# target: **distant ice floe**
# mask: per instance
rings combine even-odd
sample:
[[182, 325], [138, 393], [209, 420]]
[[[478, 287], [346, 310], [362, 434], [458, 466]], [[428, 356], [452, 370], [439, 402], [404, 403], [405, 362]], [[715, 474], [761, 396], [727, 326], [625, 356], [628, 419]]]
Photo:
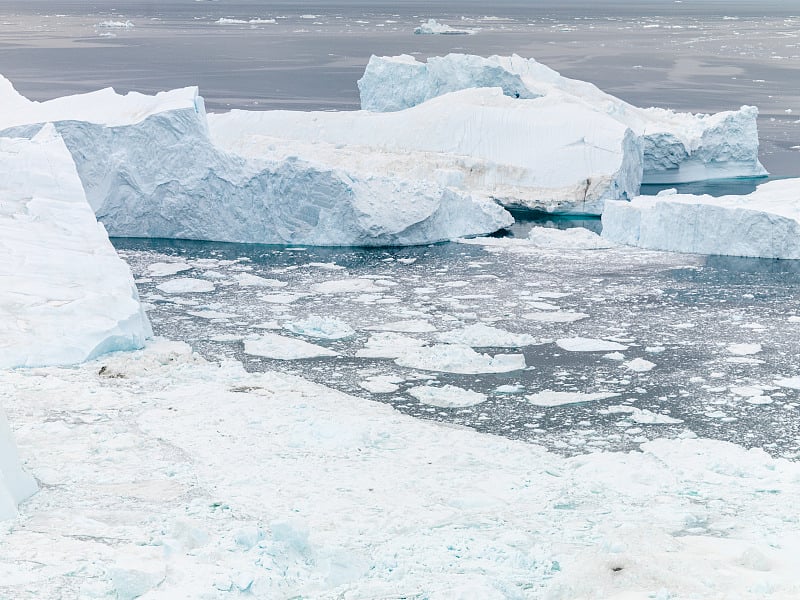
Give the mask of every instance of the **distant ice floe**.
[[487, 401], [487, 396], [481, 393], [468, 390], [452, 385], [436, 386], [417, 386], [409, 388], [407, 392], [423, 404], [444, 408], [455, 408], [473, 406], [481, 403]]
[[439, 22], [434, 19], [430, 19], [414, 29], [414, 34], [421, 35], [471, 35], [476, 33], [480, 30], [476, 29], [455, 28]]
[[128, 20], [123, 21], [111, 20], [106, 20], [108, 21], [103, 21], [97, 24], [96, 27], [118, 29], [130, 29], [135, 27], [135, 25], [132, 21]]
[[678, 194], [672, 189], [655, 196], [641, 196], [629, 202], [609, 202], [603, 215], [603, 237], [617, 243], [651, 249], [690, 253], [788, 259], [800, 259], [800, 178], [766, 182], [749, 195], [716, 197]]
[[270, 18], [254, 18], [248, 19], [226, 18], [224, 17], [219, 19], [214, 23], [222, 25], [231, 24], [248, 24], [252, 25], [257, 24], [275, 24], [278, 22], [274, 19]]

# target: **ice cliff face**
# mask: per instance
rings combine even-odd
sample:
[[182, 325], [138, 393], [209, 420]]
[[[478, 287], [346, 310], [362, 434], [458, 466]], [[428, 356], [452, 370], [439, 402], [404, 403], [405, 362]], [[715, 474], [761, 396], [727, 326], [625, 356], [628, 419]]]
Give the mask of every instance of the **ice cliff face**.
[[[422, 244], [489, 233], [513, 223], [511, 216], [494, 203], [430, 181], [382, 175], [349, 173], [345, 165], [328, 166], [315, 163], [313, 155], [274, 160], [236, 155], [216, 146], [209, 136], [203, 103], [195, 87], [151, 96], [132, 95], [120, 96], [109, 90], [42, 103], [28, 102], [6, 85], [5, 95], [23, 109], [0, 118], [0, 136], [33, 137], [45, 121], [52, 121], [71, 152], [91, 206], [112, 236], [156, 237], [279, 244], [296, 243], [320, 245], [399, 245]], [[94, 104], [103, 107], [94, 112], [89, 107]]]
[[137, 295], [130, 269], [116, 254], [102, 225], [98, 224], [85, 196], [70, 153], [52, 126], [47, 126], [32, 139], [0, 139], [0, 282], [0, 368], [76, 364], [106, 352], [140, 348], [151, 332]]
[[410, 56], [384, 57], [372, 56], [359, 83], [362, 109], [379, 112], [404, 110], [441, 95], [468, 88], [487, 87], [501, 87], [506, 95], [515, 98], [528, 98], [542, 96], [565, 99], [610, 116], [629, 128], [642, 138], [644, 152], [643, 183], [672, 183], [734, 177], [759, 177], [767, 174], [758, 161], [757, 108], [745, 106], [739, 110], [709, 115], [696, 115], [655, 108], [640, 109], [604, 92], [590, 83], [566, 78], [541, 63], [514, 55], [509, 57], [492, 56], [488, 58], [457, 54], [431, 58], [424, 64]]
[[651, 249], [703, 254], [790, 259], [800, 259], [800, 179], [788, 179], [769, 182], [761, 185], [750, 195], [717, 197], [676, 194], [672, 191], [663, 192], [658, 196], [641, 196], [630, 202], [609, 202], [603, 215], [603, 237], [614, 242]]
[[210, 135], [217, 145], [237, 155], [281, 161], [289, 157], [310, 157], [329, 168], [341, 169], [363, 180], [375, 173], [390, 174], [404, 180], [421, 179], [508, 205], [564, 213], [600, 214], [605, 200], [632, 197], [638, 193], [642, 170], [640, 142], [630, 130], [616, 120], [576, 102], [552, 98], [513, 100], [497, 89], [468, 89], [439, 97], [399, 112], [375, 113], [364, 111], [349, 112], [239, 111], [209, 116]]

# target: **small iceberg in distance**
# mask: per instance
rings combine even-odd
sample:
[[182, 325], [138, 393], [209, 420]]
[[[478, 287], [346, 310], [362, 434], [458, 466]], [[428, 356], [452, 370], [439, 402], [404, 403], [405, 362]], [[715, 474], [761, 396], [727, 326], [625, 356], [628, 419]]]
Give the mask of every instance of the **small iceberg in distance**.
[[414, 34], [421, 35], [469, 35], [477, 33], [479, 29], [466, 29], [454, 28], [448, 25], [440, 23], [432, 18], [414, 29]]

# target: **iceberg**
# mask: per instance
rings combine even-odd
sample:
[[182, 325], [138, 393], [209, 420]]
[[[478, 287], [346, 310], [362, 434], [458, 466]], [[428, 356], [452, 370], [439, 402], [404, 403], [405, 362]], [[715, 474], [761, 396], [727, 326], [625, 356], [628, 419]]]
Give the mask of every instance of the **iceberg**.
[[[630, 198], [638, 194], [642, 173], [642, 150], [640, 140], [628, 127], [617, 120], [571, 98], [544, 97], [519, 100], [505, 96], [500, 88], [460, 90], [397, 112], [350, 111], [346, 112], [256, 111], [239, 110], [207, 116], [212, 140], [221, 148], [242, 157], [280, 162], [307, 157], [332, 169], [342, 170], [361, 181], [374, 180], [376, 173], [396, 177], [403, 181], [424, 181], [445, 187], [450, 193], [467, 194], [505, 205], [561, 213], [600, 214], [605, 200]], [[454, 211], [449, 218], [459, 218]], [[399, 212], [404, 206], [396, 203]]]
[[37, 103], [20, 96], [8, 81], [0, 77], [0, 137], [34, 137], [44, 123], [52, 122], [69, 149], [92, 208], [111, 236], [173, 238], [255, 243], [329, 245], [403, 245], [426, 244], [458, 237], [486, 234], [510, 225], [514, 218], [493, 202], [425, 180], [349, 173], [344, 164], [333, 168], [319, 164], [312, 153], [307, 160], [293, 156], [278, 160], [241, 157], [216, 146], [210, 137], [203, 100], [195, 86], [149, 96], [133, 93], [122, 96], [109, 89]]
[[673, 189], [662, 192], [657, 196], [643, 196], [635, 198], [630, 202], [608, 202], [602, 218], [603, 237], [618, 243], [649, 249], [689, 253], [787, 259], [800, 259], [800, 178], [771, 181], [760, 185], [749, 195], [718, 197], [678, 194]]
[[414, 29], [414, 34], [421, 35], [467, 35], [474, 34], [479, 30], [475, 29], [464, 29], [454, 28], [448, 25], [440, 23], [434, 19], [428, 19], [428, 21], [423, 23]]
[[441, 57], [430, 57], [425, 64], [408, 55], [389, 57], [372, 56], [358, 85], [363, 109], [378, 112], [406, 110], [442, 95], [469, 88], [500, 87], [506, 96], [523, 99], [546, 96], [581, 105], [612, 118], [629, 128], [643, 141], [643, 183], [673, 183], [736, 177], [759, 177], [767, 174], [758, 159], [757, 108], [750, 106], [711, 115], [683, 113], [657, 108], [639, 108], [602, 91], [591, 83], [567, 78], [533, 59], [526, 59], [517, 55], [483, 57], [459, 54], [451, 54]]
[[47, 125], [31, 139], [0, 138], [0, 314], [0, 369], [22, 367], [77, 364], [107, 352], [138, 349], [151, 334], [150, 326], [141, 306], [130, 269], [117, 255], [102, 225], [98, 223], [87, 201], [71, 155], [53, 126]]

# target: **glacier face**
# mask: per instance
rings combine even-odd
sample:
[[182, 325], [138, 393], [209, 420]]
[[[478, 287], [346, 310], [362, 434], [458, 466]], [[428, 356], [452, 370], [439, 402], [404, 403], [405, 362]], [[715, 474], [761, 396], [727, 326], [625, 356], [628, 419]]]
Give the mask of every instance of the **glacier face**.
[[441, 96], [399, 112], [378, 113], [366, 111], [342, 112], [255, 111], [235, 110], [225, 114], [210, 114], [208, 120], [212, 139], [218, 146], [238, 155], [280, 161], [293, 157], [309, 157], [331, 168], [342, 169], [365, 180], [373, 173], [389, 173], [404, 180], [423, 179], [512, 206], [564, 213], [600, 214], [605, 200], [632, 197], [638, 193], [642, 170], [640, 141], [623, 123], [574, 101], [550, 97], [515, 100], [494, 89], [468, 89]]
[[102, 225], [98, 223], [87, 201], [70, 154], [53, 127], [47, 126], [31, 139], [0, 138], [0, 255], [0, 279], [3, 283], [0, 293], [0, 368], [76, 364], [110, 351], [138, 349], [151, 333], [148, 321], [141, 307], [130, 269], [117, 255]]
[[[12, 116], [0, 117], [0, 136], [33, 137], [45, 121], [52, 121], [72, 154], [92, 208], [113, 237], [155, 237], [277, 244], [346, 245], [402, 245], [423, 244], [489, 233], [510, 225], [514, 221], [506, 211], [489, 201], [424, 179], [349, 173], [344, 164], [331, 167], [293, 156], [271, 161], [260, 157], [245, 158], [220, 148], [209, 138], [206, 112], [195, 87], [155, 95], [116, 95], [112, 89], [40, 103], [28, 101], [0, 81], [1, 102], [23, 107]], [[95, 103], [102, 106], [96, 113], [89, 109]]]
[[602, 217], [603, 229], [602, 236], [614, 242], [650, 249], [702, 254], [789, 259], [800, 259], [800, 178], [766, 182], [749, 195], [717, 197], [676, 194], [673, 189], [654, 196], [642, 196], [627, 202], [609, 202]]
[[616, 119], [641, 137], [644, 149], [643, 183], [672, 183], [736, 177], [760, 177], [767, 173], [758, 161], [757, 108], [746, 106], [737, 111], [724, 112], [713, 115], [697, 115], [656, 108], [640, 109], [602, 91], [590, 83], [567, 78], [533, 59], [525, 59], [515, 55], [506, 57], [494, 56], [487, 58], [469, 55], [451, 54], [441, 57], [432, 57], [423, 63], [408, 55], [392, 57], [371, 57], [364, 74], [358, 83], [363, 109], [380, 112], [402, 110], [422, 103], [438, 96], [463, 89], [481, 87], [501, 87], [506, 95], [516, 98], [543, 96], [566, 98]]

